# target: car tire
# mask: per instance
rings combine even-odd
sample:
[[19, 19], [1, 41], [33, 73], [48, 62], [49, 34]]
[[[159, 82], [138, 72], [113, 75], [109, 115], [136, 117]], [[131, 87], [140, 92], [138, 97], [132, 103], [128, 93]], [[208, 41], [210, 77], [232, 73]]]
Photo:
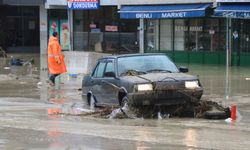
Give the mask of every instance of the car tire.
[[224, 111], [206, 111], [204, 115], [206, 117], [204, 118], [211, 119], [225, 119], [229, 117], [228, 113]]

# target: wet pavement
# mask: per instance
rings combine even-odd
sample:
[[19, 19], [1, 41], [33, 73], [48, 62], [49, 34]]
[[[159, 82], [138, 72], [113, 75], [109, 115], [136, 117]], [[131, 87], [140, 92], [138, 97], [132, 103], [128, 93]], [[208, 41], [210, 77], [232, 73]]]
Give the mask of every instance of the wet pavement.
[[[145, 119], [141, 118], [133, 119], [114, 119], [96, 118], [89, 115], [81, 115], [83, 111], [92, 111], [86, 105], [82, 99], [80, 90], [82, 75], [78, 74], [76, 78], [72, 77], [67, 74], [62, 75], [60, 79], [57, 79], [57, 85], [53, 88], [46, 83], [47, 77], [47, 69], [39, 69], [40, 61], [36, 61], [32, 66], [11, 66], [8, 64], [9, 60], [4, 60], [0, 58], [1, 63], [0, 70], [0, 149], [49, 149], [53, 150], [62, 149], [68, 150], [75, 149], [110, 149], [136, 149], [140, 150], [153, 149], [249, 149], [250, 145], [249, 139], [250, 137], [250, 81], [246, 79], [250, 77], [250, 69], [242, 67], [233, 67], [230, 71], [228, 87], [226, 89], [225, 66], [212, 66], [179, 64], [189, 67], [190, 74], [198, 74], [205, 89], [203, 98], [215, 101], [226, 106], [231, 106], [234, 102], [241, 116], [236, 122], [228, 123], [223, 120], [212, 120], [188, 118], [152, 119]], [[39, 60], [40, 55], [34, 55], [30, 56], [25, 56], [23, 59], [34, 57]]]

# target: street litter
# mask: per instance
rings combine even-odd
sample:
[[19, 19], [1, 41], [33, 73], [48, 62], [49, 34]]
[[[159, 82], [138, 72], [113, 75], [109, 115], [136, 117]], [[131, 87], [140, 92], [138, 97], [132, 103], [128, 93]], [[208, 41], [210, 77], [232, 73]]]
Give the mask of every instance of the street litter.
[[27, 82], [18, 82], [21, 84], [27, 84]]
[[9, 67], [4, 67], [5, 70], [9, 70], [11, 68]]
[[109, 118], [112, 119], [121, 118], [119, 119], [124, 118], [129, 118], [133, 119], [137, 118], [135, 114], [131, 111], [129, 106], [126, 104], [121, 108], [118, 108], [113, 110], [109, 115]]
[[44, 83], [41, 82], [38, 82], [37, 85], [40, 86]]
[[69, 74], [69, 76], [73, 78], [77, 78], [77, 74]]
[[10, 65], [15, 66], [24, 66], [30, 64], [28, 65], [34, 64], [34, 58], [32, 58], [28, 60], [26, 60], [26, 61], [19, 58], [15, 58], [12, 56], [11, 55]]

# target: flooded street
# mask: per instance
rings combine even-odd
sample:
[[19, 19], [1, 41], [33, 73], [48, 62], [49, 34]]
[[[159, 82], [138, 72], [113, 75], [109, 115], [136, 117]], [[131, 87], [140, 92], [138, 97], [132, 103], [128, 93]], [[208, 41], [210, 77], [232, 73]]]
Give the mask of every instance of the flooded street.
[[46, 83], [47, 77], [47, 70], [43, 63], [40, 68], [40, 55], [34, 55], [22, 58], [36, 57], [36, 60], [32, 66], [9, 66], [9, 61], [1, 58], [0, 75], [0, 149], [42, 149], [59, 150], [83, 149], [98, 150], [102, 149], [113, 150], [122, 149], [126, 150], [131, 149], [143, 150], [152, 149], [217, 149], [249, 149], [250, 145], [250, 79], [250, 72], [249, 68], [239, 67], [232, 67], [230, 71], [228, 88], [226, 87], [225, 70], [225, 66], [213, 66], [178, 64], [189, 68], [190, 74], [199, 75], [205, 90], [202, 99], [206, 99], [218, 102], [223, 105], [231, 107], [232, 104], [236, 104], [239, 113], [236, 122], [229, 123], [224, 120], [213, 120], [190, 118], [150, 119], [139, 118], [135, 119], [107, 119], [81, 115], [83, 111], [92, 111], [85, 103], [81, 96], [81, 81], [83, 75], [79, 74], [75, 78], [66, 73], [58, 79], [55, 87], [51, 87]]

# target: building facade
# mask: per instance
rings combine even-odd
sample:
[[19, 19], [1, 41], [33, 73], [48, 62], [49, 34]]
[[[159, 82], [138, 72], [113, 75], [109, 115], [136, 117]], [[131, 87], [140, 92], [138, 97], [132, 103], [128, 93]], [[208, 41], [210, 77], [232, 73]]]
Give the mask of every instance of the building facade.
[[[250, 66], [249, 57], [250, 59], [250, 31], [248, 27], [250, 23], [247, 12], [250, 10], [250, 0], [201, 0], [198, 2], [195, 0], [156, 0], [152, 1], [144, 0], [99, 0], [101, 1], [93, 0], [88, 3], [84, 0], [76, 2], [73, 0], [62, 0], [30, 1], [17, 1], [23, 5], [12, 4], [14, 1], [3, 1], [1, 6], [7, 7], [18, 7], [24, 13], [16, 13], [20, 16], [12, 16], [13, 12], [6, 12], [10, 24], [9, 29], [19, 30], [14, 32], [22, 33], [22, 37], [17, 36], [11, 40], [20, 39], [22, 40], [16, 40], [14, 47], [18, 45], [29, 47], [40, 45], [40, 53], [46, 53], [48, 39], [53, 31], [58, 31], [62, 48], [66, 51], [93, 51], [107, 53], [128, 53], [147, 52], [166, 53], [176, 62], [207, 64], [225, 64], [226, 60], [226, 51], [230, 48], [230, 59], [232, 65], [246, 66]], [[216, 9], [232, 9], [236, 6], [241, 6], [244, 5], [244, 9], [245, 17], [216, 15]], [[21, 27], [17, 23], [13, 23], [13, 17], [16, 22], [20, 21]], [[230, 18], [230, 25], [227, 24], [227, 18]], [[28, 16], [28, 11], [33, 14]], [[229, 40], [226, 38], [229, 33]], [[16, 27], [10, 27], [16, 24]], [[27, 10], [28, 8], [34, 10]]]
[[39, 28], [39, 6], [44, 3], [43, 0], [35, 0], [37, 1], [31, 0], [4, 0], [0, 1], [0, 7], [1, 11], [0, 16], [0, 46], [4, 48], [8, 48], [8, 52], [14, 52], [21, 53], [25, 51], [26, 52], [39, 52], [40, 50], [39, 45], [40, 47]]

